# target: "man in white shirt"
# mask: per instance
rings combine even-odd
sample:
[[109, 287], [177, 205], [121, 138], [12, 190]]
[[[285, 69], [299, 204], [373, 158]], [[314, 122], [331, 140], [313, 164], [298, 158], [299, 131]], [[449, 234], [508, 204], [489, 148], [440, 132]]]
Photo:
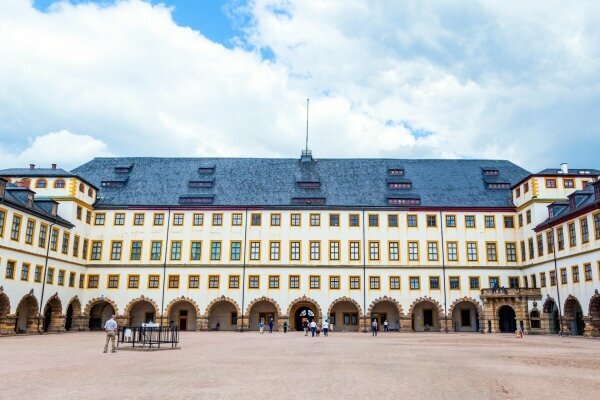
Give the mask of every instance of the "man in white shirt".
[[328, 336], [329, 324], [327, 320], [325, 320], [322, 325], [323, 331], [324, 336]]
[[117, 324], [115, 320], [115, 315], [111, 315], [111, 317], [105, 324], [104, 328], [106, 332], [106, 340], [103, 353], [107, 353], [109, 341], [112, 340], [112, 353], [116, 353], [115, 341], [117, 332]]
[[310, 322], [310, 328], [312, 337], [315, 337], [316, 333], [316, 329], [317, 325], [313, 318], [313, 321]]

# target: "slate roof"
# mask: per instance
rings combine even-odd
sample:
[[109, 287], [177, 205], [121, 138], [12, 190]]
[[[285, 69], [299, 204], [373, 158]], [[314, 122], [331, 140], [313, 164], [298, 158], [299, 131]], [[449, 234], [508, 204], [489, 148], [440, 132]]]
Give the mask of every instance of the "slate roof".
[[[600, 190], [595, 188], [600, 187], [600, 181], [593, 184], [588, 184], [584, 189], [575, 191], [569, 195], [569, 200], [565, 201], [560, 201], [554, 202], [547, 207], [553, 208], [554, 212], [553, 217], [547, 219], [533, 229], [537, 232], [550, 227], [556, 224], [582, 214], [586, 210], [594, 208], [600, 208], [600, 196], [596, 196], [595, 190]], [[570, 200], [573, 199], [574, 205], [573, 209], [570, 206]]]
[[99, 189], [89, 182], [84, 178], [63, 169], [59, 168], [54, 169], [52, 168], [11, 168], [7, 169], [0, 169], [0, 177], [24, 177], [35, 178], [40, 177], [73, 178], [78, 178], [84, 180], [89, 185], [94, 186], [95, 189]]
[[563, 173], [560, 168], [547, 168], [537, 173], [536, 175], [577, 175], [586, 176], [584, 175], [599, 176], [600, 174], [600, 170], [596, 169], [583, 168], [581, 169], [573, 168], [569, 168], [567, 174]]
[[[180, 206], [180, 196], [214, 196], [210, 205], [219, 207], [230, 206], [290, 207], [294, 198], [325, 198], [325, 207], [388, 207], [388, 198], [421, 198], [421, 207], [476, 207], [486, 208], [513, 207], [510, 189], [488, 189], [483, 178], [482, 167], [493, 167], [499, 170], [501, 179], [513, 184], [527, 176], [529, 172], [511, 162], [502, 160], [381, 159], [317, 159], [305, 162], [295, 159], [239, 158], [97, 158], [71, 171], [100, 188], [96, 207], [125, 206]], [[412, 181], [412, 189], [392, 190], [387, 188], [388, 180], [398, 178], [388, 175], [388, 168], [397, 168], [400, 164], [404, 170], [403, 178]], [[189, 188], [189, 181], [215, 179], [212, 188]], [[102, 187], [102, 182], [121, 180], [129, 178], [122, 188]], [[297, 181], [321, 182], [319, 189], [305, 189], [298, 186]], [[133, 164], [129, 174], [116, 173], [114, 167]], [[207, 165], [214, 166], [214, 174], [200, 174], [198, 168]]]

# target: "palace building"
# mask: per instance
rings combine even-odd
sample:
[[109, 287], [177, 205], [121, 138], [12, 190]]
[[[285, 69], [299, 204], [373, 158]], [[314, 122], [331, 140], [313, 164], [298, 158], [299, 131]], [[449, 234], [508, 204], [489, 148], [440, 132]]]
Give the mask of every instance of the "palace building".
[[28, 167], [0, 170], [0, 334], [97, 329], [114, 313], [121, 325], [137, 325], [149, 321], [178, 325], [183, 330], [256, 330], [260, 320], [273, 318], [280, 329], [287, 320], [292, 330], [299, 329], [303, 318], [331, 321], [334, 331], [366, 331], [374, 318], [398, 331], [514, 332], [519, 326], [529, 333], [559, 333], [600, 336], [600, 170], [557, 168], [531, 173], [507, 160], [316, 159], [306, 150], [299, 159], [215, 158], [97, 158], [68, 172], [53, 165], [49, 168]]

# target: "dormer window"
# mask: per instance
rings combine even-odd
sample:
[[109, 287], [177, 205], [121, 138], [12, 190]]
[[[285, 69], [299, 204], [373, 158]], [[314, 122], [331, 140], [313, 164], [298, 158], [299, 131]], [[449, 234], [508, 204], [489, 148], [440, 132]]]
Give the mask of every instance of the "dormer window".
[[65, 188], [65, 180], [63, 179], [56, 179], [54, 183], [54, 188]]
[[47, 188], [47, 180], [45, 179], [38, 179], [36, 182], [35, 187], [38, 188]]
[[388, 182], [388, 189], [397, 190], [407, 190], [412, 188], [412, 183], [410, 182]]
[[0, 179], [0, 197], [4, 197], [5, 193], [6, 186], [6, 182], [4, 180]]
[[515, 190], [515, 194], [518, 199], [521, 195], [521, 191], [520, 187], [517, 187]]
[[297, 198], [292, 198], [292, 204], [295, 205], [324, 205], [325, 203], [325, 198], [303, 198], [295, 197]]
[[214, 197], [212, 196], [180, 196], [179, 199], [179, 204], [185, 205], [204, 204], [212, 204], [213, 202]]
[[576, 205], [575, 196], [571, 196], [570, 198], [569, 196], [569, 206], [570, 210], [574, 210], [576, 207]]
[[487, 183], [487, 188], [490, 189], [510, 189], [510, 183]]
[[51, 214], [54, 216], [56, 216], [57, 215], [58, 205], [57, 203], [53, 203], [51, 210]]
[[297, 181], [297, 186], [302, 189], [320, 189], [320, 182], [316, 181], [299, 181], [298, 183]]
[[555, 207], [551, 206], [548, 208], [549, 214], [549, 218], [553, 218], [554, 216], [554, 208]]
[[215, 165], [213, 164], [201, 164], [199, 168], [198, 169], [199, 174], [205, 175], [209, 174], [213, 174], [215, 170]]
[[27, 196], [27, 206], [31, 208], [33, 205], [34, 200], [34, 196], [33, 193], [29, 193]]
[[125, 185], [125, 181], [102, 181], [101, 183], [101, 187], [104, 188], [123, 188]]
[[204, 180], [200, 181], [189, 181], [188, 183], [188, 187], [191, 188], [212, 188], [214, 184], [214, 180]]
[[129, 173], [130, 173], [133, 166], [134, 165], [130, 165], [128, 166], [118, 166], [114, 168], [114, 173], [120, 174]]
[[82, 183], [80, 183], [79, 186], [79, 192], [84, 193], [85, 189], [85, 185]]
[[495, 168], [483, 168], [483, 172], [484, 176], [498, 176], [499, 174], [499, 170]]
[[[596, 183], [598, 184], [595, 184], [595, 198], [596, 200], [600, 200], [600, 183]], [[0, 189], [1, 191], [1, 186]]]
[[93, 198], [93, 190], [92, 188], [88, 188], [87, 194], [88, 196]]
[[404, 169], [402, 168], [388, 168], [388, 175], [393, 176], [404, 176]]
[[400, 206], [419, 205], [420, 205], [420, 198], [388, 198], [387, 201], [388, 205]]

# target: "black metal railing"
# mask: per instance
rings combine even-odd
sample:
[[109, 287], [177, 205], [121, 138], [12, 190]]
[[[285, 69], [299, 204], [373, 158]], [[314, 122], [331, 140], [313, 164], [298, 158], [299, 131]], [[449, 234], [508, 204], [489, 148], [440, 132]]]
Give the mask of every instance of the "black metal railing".
[[161, 345], [169, 345], [173, 348], [178, 347], [179, 339], [179, 328], [176, 326], [151, 327], [137, 326], [133, 327], [125, 326], [118, 327], [117, 342], [117, 346], [126, 345], [130, 345], [133, 347], [161, 348]]

